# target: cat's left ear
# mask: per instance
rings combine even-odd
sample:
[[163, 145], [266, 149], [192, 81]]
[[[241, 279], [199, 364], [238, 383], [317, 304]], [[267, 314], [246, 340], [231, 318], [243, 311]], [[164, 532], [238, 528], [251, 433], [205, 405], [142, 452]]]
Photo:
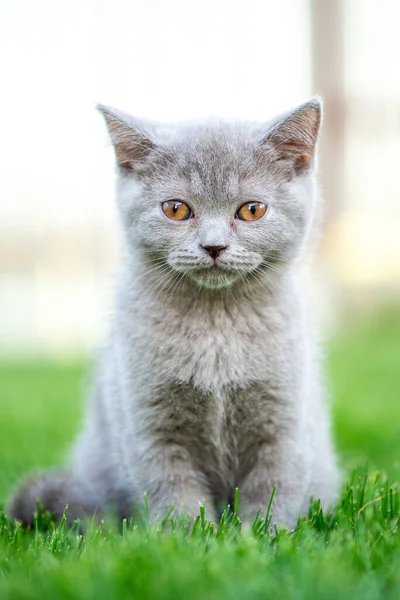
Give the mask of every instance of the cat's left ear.
[[299, 175], [304, 173], [313, 168], [316, 145], [322, 117], [322, 103], [320, 99], [313, 99], [296, 108], [295, 110], [283, 116], [275, 122], [262, 141], [262, 147], [266, 148], [271, 150], [273, 154], [272, 159], [277, 162], [279, 166], [287, 172], [293, 175]]
[[154, 147], [154, 145], [143, 125], [143, 123], [122, 112], [110, 107], [98, 104], [97, 109], [101, 112], [105, 119], [111, 141], [113, 145], [118, 166], [121, 172], [127, 174], [131, 173], [138, 176], [142, 175], [147, 171], [148, 163], [148, 158]]

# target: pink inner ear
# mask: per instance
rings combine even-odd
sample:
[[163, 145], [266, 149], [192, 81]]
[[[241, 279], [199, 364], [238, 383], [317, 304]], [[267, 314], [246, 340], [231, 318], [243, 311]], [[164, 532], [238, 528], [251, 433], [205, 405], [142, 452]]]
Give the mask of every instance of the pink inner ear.
[[310, 159], [311, 159], [310, 155], [306, 154], [302, 154], [297, 158], [296, 165], [297, 163], [297, 167], [304, 168], [305, 168], [309, 167], [310, 163]]

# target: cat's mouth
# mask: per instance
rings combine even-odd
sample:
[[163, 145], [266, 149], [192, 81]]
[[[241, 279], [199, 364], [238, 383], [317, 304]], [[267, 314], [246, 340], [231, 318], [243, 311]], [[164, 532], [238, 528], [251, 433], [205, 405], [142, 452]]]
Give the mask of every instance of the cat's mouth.
[[215, 264], [211, 266], [192, 269], [186, 274], [201, 287], [208, 289], [220, 289], [227, 288], [231, 286], [240, 279], [242, 274], [239, 271], [219, 266]]

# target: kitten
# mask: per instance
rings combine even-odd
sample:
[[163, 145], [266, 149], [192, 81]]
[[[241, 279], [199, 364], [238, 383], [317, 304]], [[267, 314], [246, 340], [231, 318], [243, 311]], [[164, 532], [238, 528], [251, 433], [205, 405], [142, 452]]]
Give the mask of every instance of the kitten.
[[205, 502], [207, 518], [217, 521], [219, 506], [231, 502], [236, 486], [240, 491], [241, 510], [245, 519], [252, 519], [259, 509], [264, 512], [274, 485], [273, 521], [293, 527], [299, 514], [307, 510], [311, 496], [321, 499], [326, 505], [336, 497], [338, 478], [315, 345], [309, 333], [303, 292], [296, 272], [312, 227], [317, 199], [314, 172], [314, 155], [321, 118], [320, 100], [312, 100], [267, 124], [210, 122], [177, 126], [162, 126], [139, 121], [116, 110], [100, 105], [115, 151], [118, 172], [117, 197], [124, 233], [125, 255], [117, 286], [115, 317], [110, 338], [99, 367], [85, 426], [77, 442], [69, 470], [35, 476], [23, 485], [10, 504], [11, 515], [25, 523], [31, 524], [37, 498], [59, 518], [68, 503], [70, 520], [97, 510], [131, 516], [132, 507], [141, 507], [146, 492], [151, 516], [164, 516], [173, 504], [177, 514], [198, 515], [200, 503]]

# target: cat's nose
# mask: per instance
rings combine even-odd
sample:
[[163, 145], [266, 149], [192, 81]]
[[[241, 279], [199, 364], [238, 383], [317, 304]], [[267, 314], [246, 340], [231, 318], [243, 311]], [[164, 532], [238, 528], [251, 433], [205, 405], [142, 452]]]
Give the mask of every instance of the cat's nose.
[[227, 248], [227, 246], [217, 245], [205, 245], [203, 246], [202, 246], [210, 255], [214, 260], [221, 254], [221, 252]]

